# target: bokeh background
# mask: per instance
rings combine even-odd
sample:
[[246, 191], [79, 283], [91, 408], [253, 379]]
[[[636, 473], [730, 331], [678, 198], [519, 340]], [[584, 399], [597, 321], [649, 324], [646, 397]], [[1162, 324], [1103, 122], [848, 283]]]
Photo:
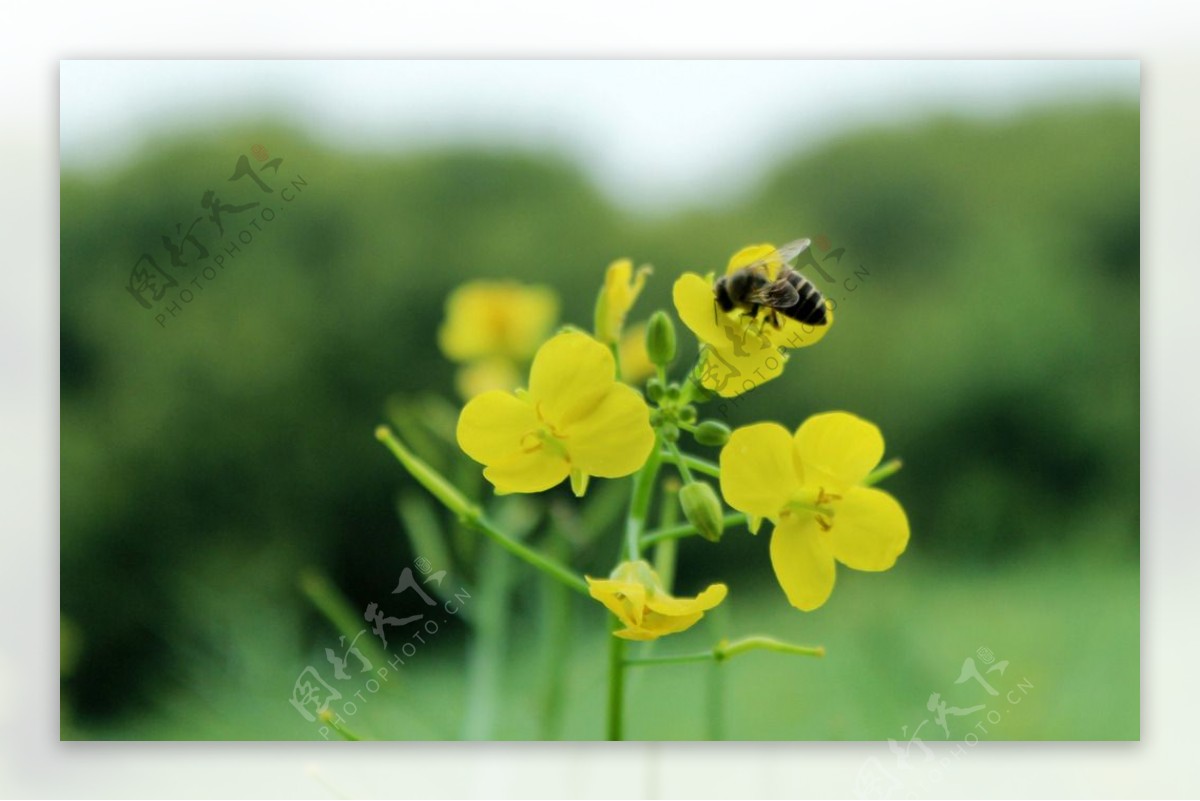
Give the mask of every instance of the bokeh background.
[[[1131, 739], [1139, 737], [1138, 544], [1139, 119], [1136, 63], [801, 63], [173, 64], [68, 62], [62, 65], [61, 485], [62, 737], [66, 739], [320, 739], [288, 701], [305, 665], [331, 673], [326, 657], [372, 601], [386, 606], [401, 570], [425, 556], [473, 599], [346, 722], [359, 735], [386, 739], [595, 738], [602, 734], [606, 632], [598, 605], [566, 597], [444, 520], [371, 436], [376, 423], [390, 421], [434, 464], [482, 495], [476, 471], [445, 441], [455, 413], [454, 368], [438, 351], [436, 334], [448, 292], [471, 278], [508, 278], [551, 286], [561, 297], [563, 321], [587, 326], [605, 265], [623, 255], [656, 267], [633, 318], [666, 306], [678, 271], [715, 269], [744, 244], [821, 235], [844, 252], [828, 291], [842, 300], [837, 326], [820, 346], [797, 353], [785, 373], [727, 410], [731, 425], [773, 418], [792, 427], [813, 411], [846, 408], [878, 423], [905, 469], [886, 484], [909, 511], [913, 542], [894, 570], [871, 575], [842, 570], [831, 602], [813, 614], [791, 609], [770, 574], [766, 538], [732, 530], [718, 546], [691, 540], [681, 549], [678, 587], [689, 592], [720, 578], [732, 588], [722, 614], [657, 646], [656, 654], [699, 650], [720, 637], [763, 632], [828, 648], [824, 661], [753, 653], [721, 666], [641, 669], [631, 684], [627, 734], [634, 739], [887, 739], [961, 739], [979, 718], [951, 717], [946, 738], [926, 704], [932, 693], [963, 709], [987, 699], [955, 679], [982, 647], [1009, 663], [999, 685], [1032, 687], [986, 739]], [[258, 145], [283, 162], [261, 177], [276, 189], [299, 179], [291, 201], [163, 326], [124, 289], [142, 252], [190, 284], [189, 268], [171, 268], [160, 241], [201, 214], [206, 190], [237, 204], [267, 196], [245, 179], [228, 182], [238, 158]], [[623, 482], [597, 482], [582, 506], [565, 491], [496, 509], [523, 536], [594, 574], [607, 571], [619, 532]], [[202, 238], [215, 255], [224, 237]]]

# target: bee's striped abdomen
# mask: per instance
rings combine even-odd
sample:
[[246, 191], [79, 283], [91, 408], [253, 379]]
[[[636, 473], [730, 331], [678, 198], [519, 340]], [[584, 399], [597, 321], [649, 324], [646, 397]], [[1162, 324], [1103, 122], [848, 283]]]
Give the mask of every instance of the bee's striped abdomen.
[[809, 280], [799, 273], [793, 271], [787, 275], [788, 280], [797, 291], [800, 300], [792, 306], [777, 310], [781, 313], [800, 322], [812, 325], [824, 325], [828, 322], [825, 299], [818, 289]]

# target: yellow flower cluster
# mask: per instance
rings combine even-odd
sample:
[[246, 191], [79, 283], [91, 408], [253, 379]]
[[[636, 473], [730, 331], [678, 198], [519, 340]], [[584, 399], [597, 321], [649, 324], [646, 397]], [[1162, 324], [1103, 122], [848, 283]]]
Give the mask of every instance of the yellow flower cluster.
[[461, 396], [468, 399], [489, 390], [515, 388], [520, 380], [520, 367], [527, 363], [557, 321], [559, 310], [558, 298], [550, 288], [523, 285], [513, 281], [475, 281], [460, 286], [447, 298], [445, 319], [438, 335], [440, 348], [447, 358], [462, 365], [457, 378], [457, 387]]
[[[610, 264], [595, 309], [595, 337], [573, 329], [546, 338], [557, 315], [557, 301], [549, 290], [506, 283], [478, 283], [465, 286], [451, 296], [439, 341], [446, 355], [467, 365], [459, 380], [468, 398], [457, 423], [457, 442], [469, 457], [484, 466], [483, 474], [498, 494], [544, 492], [569, 479], [575, 495], [584, 495], [590, 477], [617, 478], [638, 474], [635, 483], [655, 480], [659, 452], [677, 465], [686, 489], [700, 489], [676, 443], [682, 430], [693, 432], [698, 443], [720, 445], [719, 486], [725, 504], [746, 515], [752, 532], [766, 519], [774, 525], [769, 558], [790, 604], [806, 612], [823, 606], [833, 590], [837, 563], [862, 571], [888, 570], [908, 545], [909, 525], [902, 507], [891, 495], [868, 485], [868, 478], [883, 456], [884, 440], [877, 426], [846, 412], [812, 415], [794, 433], [774, 422], [756, 423], [730, 431], [713, 420], [698, 426], [693, 393], [678, 384], [665, 385], [662, 371], [647, 384], [647, 398], [619, 379], [638, 381], [657, 372], [647, 353], [644, 325], [624, 326], [650, 270], [623, 259]], [[817, 344], [832, 326], [832, 308], [827, 307], [827, 324], [812, 327], [780, 314], [777, 324], [736, 307], [726, 313], [716, 303], [712, 276], [684, 272], [673, 285], [673, 301], [679, 317], [700, 342], [700, 355], [692, 376], [705, 388], [724, 397], [739, 395], [781, 374], [790, 350]], [[713, 584], [695, 597], [673, 597], [652, 568], [638, 556], [636, 524], [629, 555], [607, 579], [586, 578], [588, 591], [624, 624], [617, 637], [644, 641], [688, 629], [727, 596], [725, 584]], [[726, 276], [768, 257], [762, 268], [770, 281], [785, 267], [771, 245], [744, 247], [728, 261]], [[723, 525], [721, 501], [708, 486], [709, 513], [703, 521], [684, 503], [692, 532], [719, 541]], [[655, 317], [656, 335], [674, 340], [673, 328], [660, 312]], [[532, 355], [532, 363], [524, 389], [516, 366]], [[656, 358], [661, 366], [673, 359], [674, 344]]]

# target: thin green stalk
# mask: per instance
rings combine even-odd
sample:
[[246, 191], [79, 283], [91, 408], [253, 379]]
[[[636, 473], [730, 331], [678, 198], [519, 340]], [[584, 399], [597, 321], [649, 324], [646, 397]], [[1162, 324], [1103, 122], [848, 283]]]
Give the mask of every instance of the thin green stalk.
[[[681, 524], [654, 530], [643, 535], [640, 543], [643, 548], [666, 541], [675, 540], [696, 534], [697, 530], [695, 526], [690, 524]], [[725, 528], [743, 524], [747, 522], [747, 515], [740, 513], [730, 513], [723, 517]]]
[[625, 655], [626, 640], [610, 634], [608, 703], [607, 718], [606, 739], [612, 741], [619, 741], [623, 739], [624, 682], [625, 678], [624, 668], [626, 664]]
[[513, 563], [494, 543], [487, 543], [483, 550], [478, 578], [479, 612], [475, 621], [475, 636], [470, 639], [467, 669], [467, 693], [466, 714], [463, 724], [463, 740], [493, 740], [501, 693], [502, 670], [508, 628], [509, 592]]
[[[654, 567], [662, 582], [664, 588], [669, 594], [673, 588], [677, 554], [677, 538], [664, 538], [656, 541], [654, 556]], [[659, 531], [674, 528], [679, 513], [678, 482], [672, 480], [664, 483], [661, 495], [661, 506], [659, 518]], [[642, 546], [647, 544], [648, 536], [642, 536]]]
[[[572, 598], [564, 586], [555, 582], [543, 582], [541, 590], [542, 629], [540, 638], [541, 658], [540, 738], [545, 741], [557, 740], [561, 731], [563, 702], [565, 695], [565, 681], [567, 673], [563, 666], [568, 663], [572, 641], [571, 604]], [[556, 525], [551, 531], [552, 538], [550, 547], [555, 549], [562, 558], [569, 552], [569, 541]]]
[[[364, 621], [348, 600], [327, 577], [313, 569], [301, 571], [299, 582], [301, 591], [309, 601], [334, 627], [344, 638], [344, 642], [353, 644], [371, 663], [373, 667], [381, 667], [389, 663], [388, 653], [372, 633], [364, 633]], [[438, 723], [439, 717], [430, 710], [419, 697], [415, 696], [400, 675], [396, 674], [382, 685], [402, 700], [411, 722], [424, 729], [430, 738], [443, 739], [450, 736], [450, 732]]]
[[824, 657], [826, 652], [824, 646], [803, 646], [787, 643], [765, 636], [753, 636], [731, 643], [722, 641], [709, 651], [671, 656], [625, 659], [625, 666], [643, 666], [677, 664], [704, 662], [712, 660], [722, 661], [753, 650], [766, 650], [782, 653], [814, 657]]
[[[656, 433], [656, 443], [647, 461], [634, 477], [632, 496], [626, 522], [625, 543], [629, 560], [638, 560], [640, 556], [640, 540], [646, 526], [646, 519], [653, 495], [661, 460], [659, 445], [661, 440]], [[607, 717], [607, 737], [611, 740], [621, 740], [623, 735], [623, 716], [625, 685], [625, 641], [611, 634], [609, 668], [609, 689]]]
[[344, 739], [350, 741], [360, 741], [362, 738], [345, 726], [332, 711], [325, 709], [319, 715], [319, 719], [335, 731]]
[[640, 539], [645, 529], [645, 521], [652, 498], [657, 476], [662, 459], [661, 453], [656, 446], [647, 461], [635, 476], [629, 514], [626, 523], [626, 536], [625, 541], [629, 560], [636, 560], [640, 558]]
[[[726, 678], [722, 660], [714, 660], [707, 667], [705, 716], [706, 740], [712, 742], [724, 739], [724, 702]], [[727, 642], [725, 636], [728, 628], [729, 616], [728, 602], [713, 609], [705, 615], [709, 631], [718, 638], [718, 642]]]
[[[344, 637], [346, 642], [354, 642], [357, 636], [364, 629], [364, 621], [345, 597], [326, 576], [311, 569], [301, 571], [299, 578], [299, 585], [302, 592], [309, 601], [335, 628]], [[381, 665], [388, 663], [388, 655], [374, 636], [359, 638], [355, 646], [374, 664]], [[399, 686], [399, 680], [392, 682], [393, 686]]]
[[714, 477], [720, 478], [720, 469], [718, 465], [695, 456], [676, 450], [675, 454], [668, 450], [660, 454], [661, 458], [668, 463], [679, 465], [682, 471], [684, 466], [692, 470]]
[[582, 594], [589, 595], [587, 584], [582, 578], [563, 565], [541, 554], [513, 539], [494, 525], [479, 508], [467, 501], [460, 491], [443, 477], [408, 451], [387, 425], [376, 429], [376, 437], [385, 444], [407, 470], [436, 498], [460, 518], [464, 525], [490, 538], [506, 551]]
[[688, 464], [687, 460], [681, 452], [676, 442], [667, 439], [665, 444], [668, 452], [673, 458], [673, 463], [676, 465], [685, 484], [691, 484], [695, 481]]
[[898, 472], [903, 466], [902, 460], [898, 458], [893, 458], [875, 468], [863, 481], [864, 486], [871, 486], [882, 481]]

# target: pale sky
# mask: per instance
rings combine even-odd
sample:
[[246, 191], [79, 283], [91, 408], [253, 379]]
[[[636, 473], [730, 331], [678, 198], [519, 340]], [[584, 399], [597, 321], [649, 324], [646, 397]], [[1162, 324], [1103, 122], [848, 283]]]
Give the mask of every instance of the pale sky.
[[874, 122], [905, 122], [936, 113], [1002, 116], [1028, 107], [1111, 98], [1136, 99], [1141, 72], [1137, 61], [275, 61], [64, 61], [61, 65], [60, 126], [63, 169], [104, 167], [121, 161], [167, 133], [210, 129], [239, 119], [276, 115], [341, 148], [391, 150], [459, 143], [554, 149], [575, 158], [614, 199], [643, 208], [702, 202], [704, 195], [744, 191], [779, 154], [810, 146], [839, 131]]

